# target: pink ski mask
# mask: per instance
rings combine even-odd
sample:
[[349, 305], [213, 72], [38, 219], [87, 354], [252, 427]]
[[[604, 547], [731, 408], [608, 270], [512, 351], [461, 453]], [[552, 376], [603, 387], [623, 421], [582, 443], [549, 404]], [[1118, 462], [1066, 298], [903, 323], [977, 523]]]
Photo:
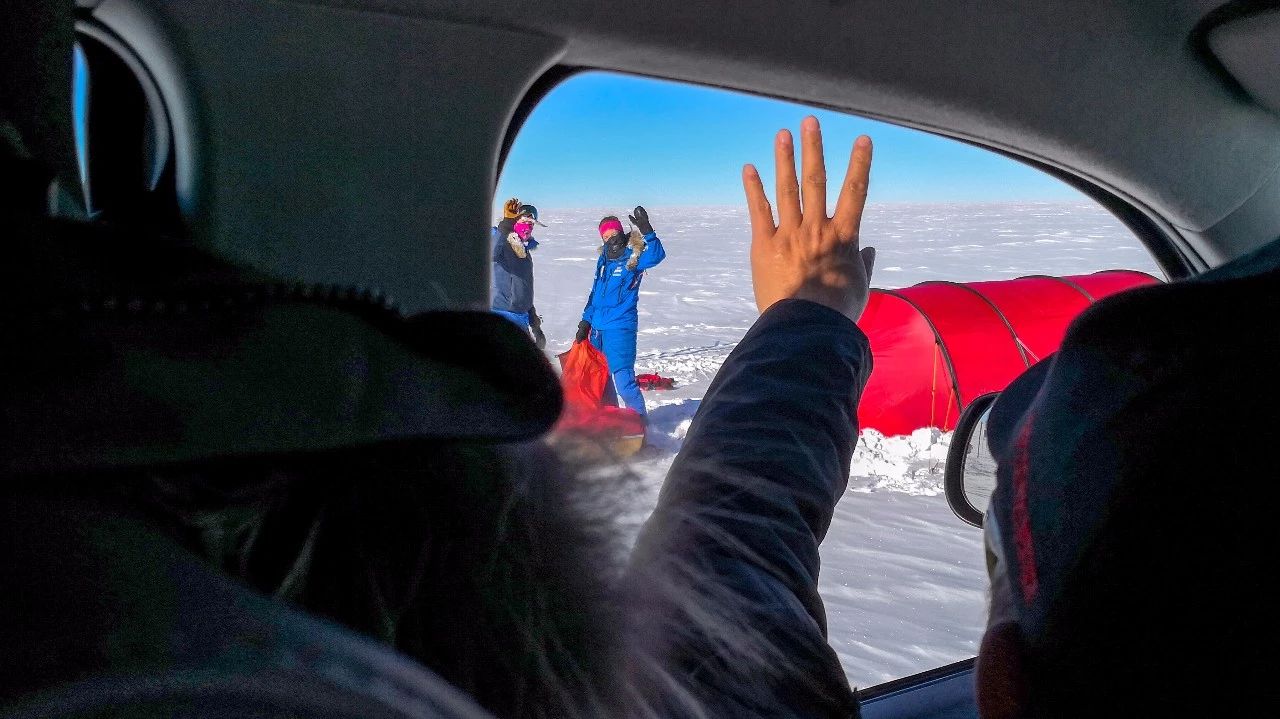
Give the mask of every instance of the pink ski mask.
[[532, 221], [522, 221], [514, 224], [513, 229], [514, 231], [521, 240], [528, 240], [532, 235], [534, 225]]

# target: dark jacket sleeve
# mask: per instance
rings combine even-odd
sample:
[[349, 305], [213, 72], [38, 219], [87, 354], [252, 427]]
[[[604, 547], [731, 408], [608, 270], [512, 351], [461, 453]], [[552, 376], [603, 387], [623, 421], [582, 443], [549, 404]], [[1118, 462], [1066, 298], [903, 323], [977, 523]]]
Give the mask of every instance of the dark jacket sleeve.
[[834, 651], [826, 641], [825, 611], [818, 592], [819, 546], [829, 526], [836, 503], [845, 490], [857, 433], [856, 404], [872, 368], [867, 337], [842, 314], [808, 301], [786, 300], [770, 308], [754, 325], [718, 372], [695, 417], [682, 449], [671, 467], [656, 508], [638, 539], [625, 580], [637, 653], [652, 668], [659, 667], [669, 688], [673, 683], [714, 716], [843, 717], [856, 715], [856, 702]]

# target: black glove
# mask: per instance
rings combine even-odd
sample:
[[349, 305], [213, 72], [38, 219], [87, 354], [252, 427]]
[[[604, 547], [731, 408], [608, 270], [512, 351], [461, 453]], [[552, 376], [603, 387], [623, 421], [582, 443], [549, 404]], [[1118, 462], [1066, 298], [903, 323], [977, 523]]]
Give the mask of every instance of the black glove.
[[591, 324], [585, 320], [579, 321], [577, 332], [575, 336], [575, 343], [586, 340], [591, 330]]
[[647, 212], [643, 206], [636, 206], [633, 211], [633, 214], [627, 216], [630, 221], [644, 236], [653, 233], [653, 228], [650, 222]]
[[542, 318], [537, 314], [535, 309], [531, 307], [529, 313], [530, 326], [536, 345], [538, 349], [545, 349], [546, 343], [546, 338], [541, 327], [542, 323]]

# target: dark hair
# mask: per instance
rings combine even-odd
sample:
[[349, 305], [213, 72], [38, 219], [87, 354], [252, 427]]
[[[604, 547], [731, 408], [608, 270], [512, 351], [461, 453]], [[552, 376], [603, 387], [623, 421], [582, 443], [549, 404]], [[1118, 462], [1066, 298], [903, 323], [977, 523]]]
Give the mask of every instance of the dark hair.
[[[584, 440], [580, 446], [563, 439], [556, 444], [413, 443], [274, 460], [237, 461], [116, 481], [114, 491], [145, 510], [193, 550], [258, 590], [383, 641], [425, 665], [498, 716], [514, 718], [760, 716], [771, 711], [778, 682], [822, 673], [814, 657], [787, 648], [786, 630], [760, 621], [740, 600], [735, 587], [682, 556], [683, 529], [660, 540], [667, 550], [637, 573], [630, 547], [641, 521], [632, 510], [652, 489], [600, 452], [598, 442]], [[700, 672], [672, 671], [687, 665], [694, 646]], [[794, 691], [816, 693], [823, 688], [800, 681]]]
[[621, 220], [616, 216], [612, 215], [609, 215], [604, 217], [598, 222], [597, 226], [598, 228], [606, 222], [612, 221], [621, 224]]
[[150, 476], [149, 483], [121, 482], [121, 488], [142, 502], [187, 545], [255, 588], [390, 644], [441, 675], [496, 715], [506, 717], [551, 717], [600, 714], [616, 677], [619, 621], [607, 587], [620, 573], [626, 548], [609, 509], [627, 503], [596, 498], [609, 488], [625, 490], [626, 480], [579, 482], [576, 470], [542, 443], [511, 446], [441, 442], [419, 443], [256, 463], [239, 462]]

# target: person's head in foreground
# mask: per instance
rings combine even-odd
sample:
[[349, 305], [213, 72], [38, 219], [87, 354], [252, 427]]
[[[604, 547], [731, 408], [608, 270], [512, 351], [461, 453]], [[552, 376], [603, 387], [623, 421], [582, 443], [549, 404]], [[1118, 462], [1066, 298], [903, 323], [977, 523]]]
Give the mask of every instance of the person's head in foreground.
[[[1280, 280], [1280, 243], [1273, 244], [1195, 279], [1131, 291], [1099, 303], [1073, 323], [1058, 353], [1028, 370], [999, 396], [987, 422], [989, 445], [998, 462], [998, 481], [983, 525], [991, 580], [990, 616], [977, 663], [977, 700], [983, 719], [1097, 716], [1235, 716], [1254, 710], [1271, 676], [1275, 614], [1269, 579], [1275, 548], [1276, 483], [1249, 448], [1278, 446], [1272, 375], [1280, 345], [1272, 328]], [[1269, 328], [1246, 338], [1241, 327]]]
[[[564, 397], [552, 367], [516, 326], [488, 312], [442, 311], [407, 317], [368, 294], [324, 286], [294, 285], [221, 259], [213, 248], [84, 223], [50, 223], [41, 196], [69, 155], [72, 4], [19, 0], [5, 10], [31, 16], [0, 30], [49, 34], [0, 56], [2, 168], [35, 167], [8, 246], [11, 262], [1, 265], [6, 338], [5, 408], [0, 457], [7, 488], [0, 501], [12, 542], [0, 543], [0, 566], [25, 578], [5, 601], [25, 601], [49, 577], [78, 588], [48, 603], [28, 602], [28, 613], [0, 612], [0, 704], [97, 676], [154, 676], [205, 650], [193, 631], [232, 642], [214, 672], [248, 671], [242, 653], [335, 681], [365, 682], [325, 663], [341, 642], [316, 647], [317, 656], [275, 653], [275, 625], [254, 610], [309, 614], [375, 639], [410, 657], [499, 717], [758, 716], [798, 701], [847, 714], [856, 701], [812, 613], [822, 603], [811, 580], [784, 587], [733, 540], [706, 526], [724, 515], [672, 509], [667, 525], [646, 524], [648, 555], [633, 550], [623, 522], [626, 481], [575, 473], [546, 442]], [[869, 266], [858, 257], [857, 229], [870, 161], [870, 143], [862, 140], [834, 222], [816, 209], [802, 225], [797, 189], [774, 226], [754, 169], [747, 174], [754, 242], [766, 245], [771, 262], [752, 265], [759, 309], [797, 299], [817, 330], [848, 329], [866, 301]], [[61, 518], [70, 515], [86, 526], [128, 524], [128, 537], [188, 571], [168, 574]], [[753, 580], [738, 585], [690, 555], [690, 537], [703, 537], [704, 551]], [[821, 343], [838, 374], [866, 348], [847, 338]], [[767, 549], [790, 555], [781, 537], [793, 537], [816, 559], [815, 531], [769, 532]], [[806, 178], [821, 160], [815, 119], [804, 121]], [[742, 466], [725, 471], [736, 452], [705, 451], [723, 482], [739, 482]], [[746, 508], [733, 531], [789, 520]], [[813, 524], [828, 522], [838, 492], [815, 504]], [[386, 694], [412, 693], [417, 673], [380, 687]], [[810, 361], [779, 340], [779, 360], [803, 367]], [[504, 223], [535, 216], [516, 201], [504, 208]], [[216, 611], [170, 589], [188, 581]], [[242, 640], [219, 634], [228, 626], [265, 631]], [[705, 492], [693, 470], [668, 481]], [[853, 425], [841, 420], [831, 433], [850, 446]], [[805, 594], [776, 616], [778, 595]], [[64, 613], [62, 599], [95, 612]], [[144, 312], [119, 297], [147, 297]], [[839, 408], [853, 404], [857, 389], [850, 384]], [[361, 657], [384, 650], [362, 640]], [[760, 600], [749, 588], [779, 587]], [[801, 462], [814, 453], [789, 443]], [[63, 542], [85, 551], [58, 556]], [[19, 624], [25, 641], [7, 641]], [[784, 498], [798, 489], [774, 483]]]

